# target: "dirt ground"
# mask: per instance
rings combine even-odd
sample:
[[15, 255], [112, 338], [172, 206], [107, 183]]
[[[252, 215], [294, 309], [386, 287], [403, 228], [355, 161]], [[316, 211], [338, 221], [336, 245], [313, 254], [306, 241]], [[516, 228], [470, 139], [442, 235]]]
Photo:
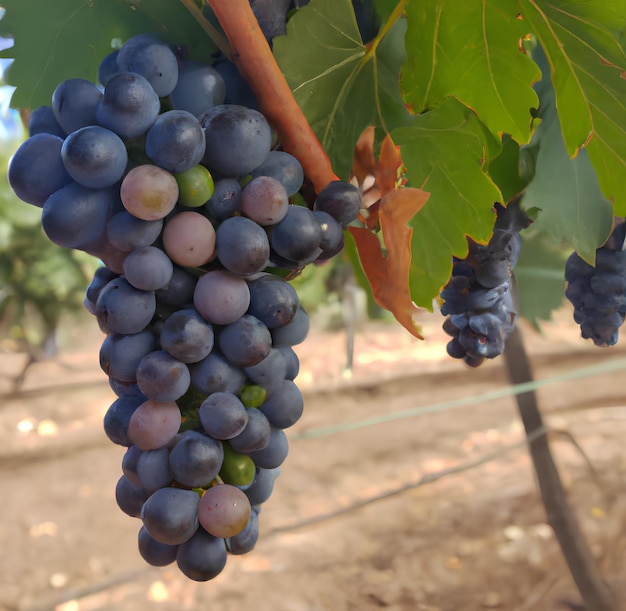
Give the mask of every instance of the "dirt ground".
[[[261, 517], [261, 538], [255, 550], [244, 557], [230, 557], [225, 570], [215, 581], [199, 584], [185, 579], [174, 566], [159, 570], [146, 566], [135, 549], [139, 522], [123, 514], [115, 505], [114, 490], [124, 449], [109, 443], [101, 429], [102, 416], [114, 398], [98, 366], [97, 353], [102, 337], [91, 319], [65, 324], [59, 358], [30, 367], [22, 392], [10, 392], [10, 380], [24, 363], [22, 355], [0, 354], [0, 493], [0, 609], [10, 611], [173, 610], [341, 611], [385, 609], [391, 611], [563, 610], [562, 599], [575, 599], [575, 591], [541, 506], [516, 409], [500, 359], [472, 371], [446, 357], [440, 317], [424, 314], [425, 342], [418, 342], [397, 326], [369, 322], [357, 332], [353, 377], [342, 376], [345, 335], [315, 331], [298, 350], [303, 368], [297, 381], [305, 391], [305, 415], [290, 431], [290, 454]], [[524, 329], [536, 378], [544, 381], [538, 392], [564, 482], [604, 577], [616, 592], [626, 583], [626, 345], [601, 351], [581, 339], [566, 310], [539, 335]]]

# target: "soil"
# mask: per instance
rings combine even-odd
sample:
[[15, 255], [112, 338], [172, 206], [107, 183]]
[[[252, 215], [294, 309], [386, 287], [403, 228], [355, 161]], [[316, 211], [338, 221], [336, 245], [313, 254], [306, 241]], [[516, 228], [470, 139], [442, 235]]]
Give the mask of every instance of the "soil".
[[[0, 609], [21, 611], [158, 610], [359, 611], [385, 609], [391, 611], [558, 610], [578, 598], [541, 504], [520, 425], [501, 358], [472, 370], [446, 356], [440, 316], [423, 314], [424, 343], [416, 340], [396, 325], [369, 322], [357, 330], [352, 376], [344, 375], [345, 335], [315, 329], [298, 351], [302, 369], [297, 381], [305, 393], [305, 415], [290, 431], [290, 451], [272, 496], [261, 512], [261, 537], [254, 552], [230, 558], [222, 575], [208, 583], [190, 582], [173, 566], [162, 569], [147, 567], [135, 549], [139, 524], [116, 507], [114, 491], [124, 450], [108, 441], [101, 428], [103, 414], [114, 398], [97, 363], [101, 336], [92, 320], [73, 320], [64, 325], [59, 357], [30, 366], [20, 392], [11, 391], [11, 380], [25, 363], [23, 354], [0, 353], [0, 479], [2, 494], [0, 513]], [[626, 575], [626, 387], [623, 382], [626, 346], [601, 350], [582, 340], [566, 309], [540, 333], [523, 328], [536, 378], [545, 382], [537, 391], [562, 477], [601, 572], [612, 589], [623, 598]]]

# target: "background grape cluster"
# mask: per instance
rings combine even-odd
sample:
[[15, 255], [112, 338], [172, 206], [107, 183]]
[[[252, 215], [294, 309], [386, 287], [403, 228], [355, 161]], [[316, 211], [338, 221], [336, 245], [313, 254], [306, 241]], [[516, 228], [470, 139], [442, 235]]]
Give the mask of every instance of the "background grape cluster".
[[512, 290], [513, 270], [518, 261], [522, 242], [519, 231], [528, 225], [528, 220], [516, 201], [512, 201], [506, 208], [499, 203], [495, 205], [497, 216], [493, 234], [487, 245], [481, 245], [468, 238], [469, 251], [465, 259], [454, 259], [451, 278], [440, 294], [442, 300], [441, 313], [448, 317], [443, 326], [444, 331], [452, 337], [447, 346], [448, 354], [455, 358], [463, 359], [468, 366], [477, 367], [487, 358], [494, 358], [503, 352], [506, 340], [513, 329], [517, 318], [517, 311]]
[[298, 160], [273, 145], [275, 138], [263, 114], [234, 100], [225, 105], [227, 89], [220, 72], [212, 66], [180, 56], [152, 35], [139, 35], [101, 61], [98, 85], [76, 77], [58, 85], [49, 104], [32, 112], [28, 138], [14, 155], [9, 170], [10, 185], [23, 201], [42, 208], [42, 227], [51, 241], [63, 247], [85, 251], [103, 260], [86, 292], [85, 304], [105, 334], [99, 361], [117, 397], [105, 415], [104, 428], [111, 441], [127, 448], [115, 494], [120, 509], [141, 521], [138, 550], [147, 562], [158, 567], [174, 562], [191, 579], [205, 581], [220, 574], [228, 555], [250, 552], [257, 540], [259, 507], [268, 499], [289, 447], [284, 430], [301, 418], [304, 398], [294, 382], [300, 365], [293, 347], [305, 339], [310, 322], [287, 278], [309, 263], [325, 261], [343, 249], [343, 230], [359, 214], [360, 194], [355, 186], [335, 180], [307, 203], [301, 193], [305, 178]]
[[596, 346], [612, 346], [618, 342], [619, 330], [626, 316], [626, 253], [623, 249], [626, 236], [626, 224], [623, 220], [617, 224], [607, 242], [600, 248], [596, 250], [595, 266], [590, 265], [575, 252], [571, 254], [566, 262], [565, 277], [567, 283], [566, 296], [574, 307], [574, 319], [580, 325], [582, 337], [593, 341]]

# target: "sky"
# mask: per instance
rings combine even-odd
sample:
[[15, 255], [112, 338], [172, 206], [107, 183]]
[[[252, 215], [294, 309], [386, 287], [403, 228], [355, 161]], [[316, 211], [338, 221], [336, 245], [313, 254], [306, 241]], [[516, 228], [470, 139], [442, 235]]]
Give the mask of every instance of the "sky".
[[[11, 97], [15, 88], [7, 85], [0, 87], [0, 141], [4, 141], [8, 139], [13, 139], [21, 133], [21, 122], [18, 112], [10, 108], [10, 103]], [[0, 58], [0, 76], [3, 81], [7, 69], [13, 60], [4, 58]], [[0, 51], [9, 48], [13, 45], [13, 40], [0, 37]], [[4, 14], [4, 9], [0, 9], [0, 20]]]

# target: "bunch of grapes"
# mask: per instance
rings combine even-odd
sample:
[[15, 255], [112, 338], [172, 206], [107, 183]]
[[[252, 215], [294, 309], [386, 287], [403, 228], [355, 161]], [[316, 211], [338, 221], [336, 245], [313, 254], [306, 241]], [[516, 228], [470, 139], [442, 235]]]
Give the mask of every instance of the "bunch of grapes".
[[447, 318], [442, 327], [452, 338], [447, 345], [447, 353], [454, 358], [463, 359], [468, 366], [477, 367], [487, 358], [494, 358], [503, 352], [506, 340], [516, 324], [517, 313], [511, 289], [513, 280], [512, 274], [521, 250], [520, 230], [528, 225], [528, 220], [515, 201], [505, 207], [496, 202], [497, 218], [493, 234], [487, 245], [481, 245], [468, 238], [469, 252], [465, 259], [454, 258], [451, 278], [440, 294], [443, 301], [441, 311]]
[[617, 344], [619, 329], [623, 323], [626, 315], [626, 251], [623, 250], [626, 237], [626, 221], [617, 224], [607, 242], [596, 251], [595, 267], [586, 262], [575, 252], [570, 255], [566, 263], [565, 276], [567, 283], [566, 296], [574, 307], [574, 319], [580, 325], [582, 337], [593, 341], [596, 346], [611, 346]]
[[86, 291], [85, 304], [105, 334], [99, 360], [117, 397], [105, 414], [105, 432], [114, 443], [127, 447], [116, 492], [117, 503], [124, 512], [140, 519], [139, 552], [150, 565], [163, 566], [173, 562], [191, 579], [202, 581], [216, 577], [225, 566], [227, 555], [250, 552], [257, 540], [259, 507], [268, 499], [289, 447], [285, 433], [303, 414], [303, 396], [294, 382], [300, 365], [293, 347], [305, 339], [310, 322], [286, 276], [309, 263], [329, 259], [343, 248], [343, 230], [359, 214], [360, 191], [348, 183], [337, 180], [318, 193], [310, 207], [302, 203], [303, 170], [297, 159], [285, 152], [272, 149], [272, 131], [265, 117], [256, 110], [236, 104], [224, 104], [225, 84], [219, 73], [209, 65], [177, 57], [171, 48], [149, 34], [132, 38], [100, 63], [99, 86], [79, 78], [63, 81], [54, 92], [50, 104], [32, 112], [29, 137], [16, 152], [9, 167], [9, 182], [21, 200], [42, 208], [41, 224], [48, 237], [59, 246], [87, 251], [103, 261]]

